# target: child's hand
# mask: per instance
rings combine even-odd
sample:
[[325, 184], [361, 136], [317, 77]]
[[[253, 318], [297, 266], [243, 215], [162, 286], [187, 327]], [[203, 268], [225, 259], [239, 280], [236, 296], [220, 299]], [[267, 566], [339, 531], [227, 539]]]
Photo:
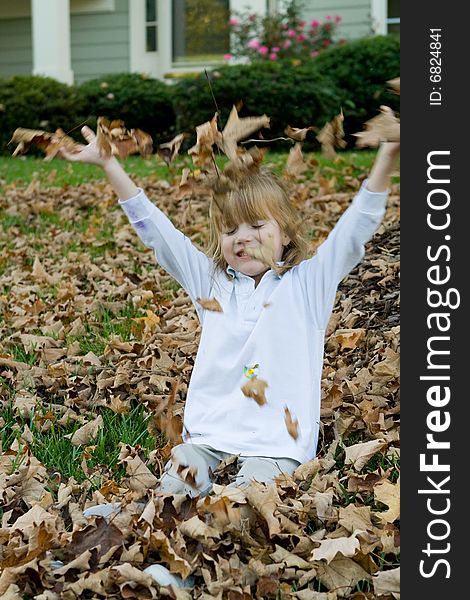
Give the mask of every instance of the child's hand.
[[87, 145], [81, 145], [81, 149], [77, 152], [70, 152], [63, 148], [60, 149], [61, 155], [66, 159], [73, 162], [79, 162], [97, 165], [104, 168], [113, 158], [106, 158], [101, 155], [96, 143], [96, 136], [92, 129], [84, 125], [81, 130], [82, 135], [88, 143]]

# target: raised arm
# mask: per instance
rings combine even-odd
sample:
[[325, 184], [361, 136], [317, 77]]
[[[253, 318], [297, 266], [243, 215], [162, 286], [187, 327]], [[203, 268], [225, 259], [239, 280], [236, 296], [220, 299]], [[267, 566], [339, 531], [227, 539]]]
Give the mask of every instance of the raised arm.
[[79, 152], [75, 153], [71, 153], [62, 148], [61, 151], [63, 157], [73, 162], [79, 162], [93, 164], [102, 168], [115, 192], [121, 201], [125, 201], [137, 195], [139, 191], [137, 187], [133, 182], [115, 157], [106, 158], [101, 156], [96, 144], [96, 135], [89, 127], [85, 126], [80, 130], [88, 144], [83, 146]]
[[205, 254], [195, 247], [191, 240], [175, 227], [167, 216], [152, 202], [148, 199], [144, 191], [136, 186], [115, 157], [105, 158], [101, 156], [96, 144], [96, 136], [90, 128], [82, 127], [82, 134], [88, 144], [81, 147], [80, 151], [73, 153], [62, 150], [62, 155], [70, 161], [94, 164], [102, 168], [119, 199], [121, 206], [135, 231], [145, 246], [152, 249], [158, 263], [186, 289], [194, 303], [199, 315], [203, 319], [203, 311], [197, 302], [198, 298], [209, 297], [212, 281], [211, 273], [214, 264]]
[[396, 164], [396, 160], [400, 150], [400, 142], [383, 142], [379, 148], [367, 182], [367, 189], [372, 192], [384, 192], [389, 188], [391, 175]]

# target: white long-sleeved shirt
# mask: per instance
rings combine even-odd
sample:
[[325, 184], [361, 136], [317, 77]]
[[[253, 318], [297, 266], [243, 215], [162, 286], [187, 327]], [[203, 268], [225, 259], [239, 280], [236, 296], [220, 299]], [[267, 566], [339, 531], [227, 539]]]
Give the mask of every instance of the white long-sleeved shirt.
[[[368, 192], [365, 181], [360, 191], [312, 258], [305, 260], [281, 276], [270, 270], [266, 272], [256, 288], [252, 278], [229, 268], [224, 272], [214, 269], [213, 261], [194, 246], [146, 196], [141, 189], [136, 197], [120, 203], [130, 222], [144, 244], [153, 249], [158, 263], [181, 284], [191, 297], [202, 325], [201, 339], [188, 389], [184, 415], [185, 442], [197, 444], [205, 444], [221, 451], [245, 456], [288, 457], [304, 463], [314, 457], [317, 448], [320, 414], [320, 389], [324, 347], [324, 335], [333, 307], [338, 284], [363, 257], [365, 244], [372, 236], [383, 218], [388, 193]], [[244, 395], [241, 389], [248, 380], [245, 371], [256, 366], [255, 375], [267, 383], [265, 404], [260, 406], [255, 400]], [[298, 422], [298, 436], [295, 440], [288, 432], [285, 421], [285, 406]], [[216, 298], [224, 312], [206, 311], [197, 303], [200, 298]]]

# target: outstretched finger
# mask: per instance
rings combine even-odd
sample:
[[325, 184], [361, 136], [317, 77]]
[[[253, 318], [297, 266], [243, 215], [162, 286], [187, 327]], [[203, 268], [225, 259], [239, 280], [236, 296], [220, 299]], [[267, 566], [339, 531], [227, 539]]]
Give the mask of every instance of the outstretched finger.
[[91, 128], [87, 126], [83, 126], [81, 130], [81, 132], [86, 141], [90, 143], [95, 140], [96, 136], [92, 129]]

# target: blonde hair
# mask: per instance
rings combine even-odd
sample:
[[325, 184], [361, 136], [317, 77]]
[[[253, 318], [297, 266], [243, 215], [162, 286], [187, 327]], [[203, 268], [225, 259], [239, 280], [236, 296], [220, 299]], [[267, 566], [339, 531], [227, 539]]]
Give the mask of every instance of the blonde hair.
[[308, 245], [303, 236], [302, 221], [291, 201], [285, 184], [272, 172], [266, 169], [253, 172], [248, 172], [238, 180], [236, 186], [222, 194], [214, 194], [211, 201], [210, 214], [210, 239], [208, 252], [213, 259], [216, 267], [225, 271], [227, 264], [224, 258], [221, 247], [221, 235], [224, 230], [229, 230], [241, 223], [253, 223], [259, 220], [274, 219], [278, 224], [282, 233], [286, 234], [290, 241], [284, 249], [282, 258], [283, 264], [278, 270], [279, 274], [283, 274], [306, 258]]

